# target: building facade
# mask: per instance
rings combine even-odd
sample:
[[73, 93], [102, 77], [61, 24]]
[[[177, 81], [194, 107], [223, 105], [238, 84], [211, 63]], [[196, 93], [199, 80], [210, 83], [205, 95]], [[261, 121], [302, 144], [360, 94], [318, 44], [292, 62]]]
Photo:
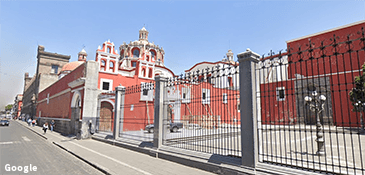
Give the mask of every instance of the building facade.
[[154, 82], [155, 76], [158, 75], [165, 77], [174, 77], [175, 75], [171, 70], [164, 66], [165, 53], [163, 48], [148, 41], [149, 32], [143, 27], [139, 32], [139, 39], [128, 44], [124, 43], [119, 47], [119, 54], [115, 47], [114, 43], [106, 40], [97, 50], [95, 59], [99, 64], [99, 71], [98, 88], [103, 92], [99, 95], [98, 102], [98, 112], [99, 116], [98, 129], [105, 131], [112, 131], [113, 127], [115, 106], [115, 93], [114, 91], [117, 86], [121, 86], [127, 88], [133, 86], [138, 87], [140, 93], [127, 93], [125, 99], [126, 99], [125, 103], [141, 107], [136, 110], [124, 110], [124, 116], [134, 116], [135, 120], [141, 122], [131, 122], [123, 127], [124, 130], [139, 130], [144, 128], [146, 124], [153, 122], [153, 107], [148, 107], [153, 105], [153, 90], [143, 94], [141, 90], [145, 84]]
[[[143, 27], [139, 32], [139, 40], [126, 44], [120, 45], [120, 52], [117, 51], [113, 42], [107, 41], [97, 48], [95, 61], [87, 61], [87, 54], [83, 49], [78, 55], [78, 61], [65, 64], [58, 74], [57, 79], [54, 83], [40, 92], [37, 99], [37, 116], [42, 124], [53, 120], [57, 123], [55, 130], [65, 134], [73, 134], [77, 135], [81, 138], [87, 138], [92, 133], [96, 131], [113, 131], [113, 126], [115, 106], [115, 94], [114, 89], [118, 86], [122, 86], [127, 88], [131, 86], [139, 86], [140, 89], [145, 83], [153, 83], [155, 75], [159, 75], [167, 77], [173, 77], [174, 75], [172, 71], [164, 66], [164, 52], [162, 48], [148, 41], [148, 31]], [[126, 116], [137, 116], [136, 121], [144, 117], [139, 113], [146, 113], [152, 117], [148, 120], [153, 123], [153, 107], [148, 108], [149, 104], [153, 104], [153, 92], [148, 92], [147, 95], [142, 92], [127, 98], [126, 102], [133, 104], [148, 107], [144, 109], [124, 111]], [[146, 125], [139, 125], [132, 122], [124, 127], [126, 130], [139, 130]]]
[[14, 103], [12, 109], [13, 118], [16, 119], [20, 116], [21, 112], [22, 102], [23, 96], [22, 94], [18, 94], [15, 98]]
[[361, 49], [364, 47], [361, 38], [363, 34], [365, 26], [365, 20], [347, 25], [288, 41], [287, 42], [287, 48], [288, 52], [266, 58], [259, 63], [260, 71], [260, 88], [262, 122], [265, 124], [296, 124], [300, 123], [315, 124], [316, 117], [314, 113], [310, 111], [308, 104], [305, 100], [305, 96], [310, 96], [314, 91], [326, 97], [324, 105], [324, 109], [321, 115], [321, 122], [329, 125], [342, 126], [360, 126], [360, 118], [357, 112], [352, 111], [353, 107], [349, 98], [349, 94], [354, 85], [354, 77], [361, 73], [360, 67], [365, 63], [365, 59], [361, 54]]
[[69, 134], [76, 135], [80, 138], [85, 138], [89, 136], [91, 128], [93, 131], [95, 126], [91, 125], [96, 122], [97, 97], [100, 92], [97, 88], [98, 72], [98, 63], [94, 61], [86, 61], [87, 54], [83, 49], [78, 55], [78, 61], [71, 62], [63, 66], [58, 76], [58, 80], [51, 85], [40, 92], [37, 101], [37, 112], [40, 125], [46, 122], [50, 123], [53, 119], [56, 124], [55, 130], [64, 134], [69, 135]]
[[56, 81], [58, 80], [58, 74], [62, 67], [69, 62], [70, 56], [54, 53], [46, 52], [44, 46], [39, 45], [37, 52], [37, 63], [36, 74], [32, 77], [29, 76], [29, 73], [25, 73], [24, 81], [23, 98], [23, 105], [21, 111], [21, 113], [28, 117], [34, 118], [37, 114], [36, 113], [36, 104], [39, 92], [40, 92]]

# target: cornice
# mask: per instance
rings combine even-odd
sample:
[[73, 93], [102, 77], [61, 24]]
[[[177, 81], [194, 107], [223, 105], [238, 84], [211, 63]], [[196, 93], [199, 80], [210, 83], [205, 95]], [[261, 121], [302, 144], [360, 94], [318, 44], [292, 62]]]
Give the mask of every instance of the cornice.
[[80, 78], [78, 79], [77, 79], [69, 83], [68, 84], [69, 87], [72, 88], [79, 86], [85, 83], [85, 78]]

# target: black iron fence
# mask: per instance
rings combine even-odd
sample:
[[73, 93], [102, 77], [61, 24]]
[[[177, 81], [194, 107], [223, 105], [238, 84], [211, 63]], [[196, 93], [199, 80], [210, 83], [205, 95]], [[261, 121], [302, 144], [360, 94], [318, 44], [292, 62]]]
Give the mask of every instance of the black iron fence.
[[153, 138], [153, 131], [144, 129], [148, 126], [153, 129], [154, 119], [154, 93], [155, 85], [151, 81], [147, 83], [142, 83], [139, 85], [130, 86], [125, 88], [125, 92], [122, 96], [121, 107], [121, 119], [119, 125], [120, 128], [119, 137], [125, 139], [129, 139], [137, 141], [143, 141], [152, 142]]
[[287, 52], [264, 58], [257, 65], [256, 73], [257, 77], [256, 84], [259, 84], [257, 91], [258, 107], [259, 161], [274, 164], [312, 171], [343, 174], [365, 174], [365, 135], [364, 131], [365, 81], [365, 44], [364, 29], [362, 31], [343, 37], [334, 36], [325, 40], [313, 41], [302, 41], [300, 45], [289, 46]]
[[164, 137], [163, 144], [167, 146], [214, 154], [236, 156], [240, 156], [241, 152], [240, 125], [240, 111], [238, 69], [237, 63], [221, 62], [201, 70], [194, 70], [178, 77], [170, 78], [164, 86], [166, 95], [164, 101], [167, 118], [164, 122], [169, 130]]

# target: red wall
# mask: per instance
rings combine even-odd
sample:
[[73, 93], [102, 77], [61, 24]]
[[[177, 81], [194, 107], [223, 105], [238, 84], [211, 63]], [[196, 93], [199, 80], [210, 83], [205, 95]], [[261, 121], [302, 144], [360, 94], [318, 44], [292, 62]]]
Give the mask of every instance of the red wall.
[[[140, 91], [132, 91], [126, 90], [125, 99], [124, 112], [124, 116], [123, 131], [134, 131], [144, 129], [147, 124], [152, 124], [154, 123], [154, 101], [152, 101], [148, 102], [148, 113], [150, 118], [149, 123], [148, 123], [148, 119], [146, 101], [140, 101], [141, 94]], [[132, 104], [133, 106], [133, 110], [131, 110]]]
[[[213, 87], [213, 84], [204, 82], [194, 85], [189, 85], [191, 90], [190, 103], [181, 103], [181, 121], [189, 121], [189, 123], [193, 123], [198, 124], [203, 127], [209, 128], [216, 127], [220, 124], [240, 124], [240, 112], [238, 112], [238, 107], [239, 91], [223, 88], [219, 88]], [[202, 97], [202, 89], [210, 89], [210, 104], [203, 104]], [[227, 104], [223, 103], [223, 93], [227, 93]], [[179, 89], [182, 93], [182, 89], [186, 86], [180, 85]], [[181, 98], [181, 93], [179, 93], [179, 98]], [[220, 116], [220, 121], [218, 120], [218, 116]]]
[[[51, 97], [65, 90], [69, 89], [68, 84], [69, 83], [77, 79], [85, 76], [84, 72], [85, 68], [85, 64], [78, 67], [73, 71], [60, 79], [56, 82], [39, 93], [37, 103], [37, 116], [39, 116], [39, 111], [41, 111], [41, 117], [62, 118], [66, 118], [71, 119], [71, 102], [73, 94], [71, 91], [68, 92], [54, 98]], [[49, 104], [47, 104], [47, 97], [48, 93], [50, 98], [49, 100]], [[83, 90], [81, 90], [81, 99], [83, 99]], [[82, 108], [81, 110], [81, 117], [82, 115]]]
[[[358, 71], [365, 62], [365, 55], [364, 50], [359, 50], [364, 47], [365, 47], [363, 42], [359, 39], [362, 37], [361, 32], [362, 28], [365, 28], [365, 23], [359, 24], [332, 31], [305, 38], [287, 43], [288, 51], [289, 52], [288, 57], [289, 64], [288, 69], [289, 79], [295, 78], [295, 74], [299, 74], [307, 77], [319, 75], [324, 75], [330, 78], [330, 85], [332, 98], [332, 103], [333, 119], [336, 126], [359, 126], [359, 114], [355, 112], [352, 112], [352, 106], [349, 100], [349, 93], [354, 86], [354, 77], [360, 74]], [[345, 42], [349, 40], [354, 40], [351, 42]]]
[[[261, 109], [261, 116], [262, 124], [296, 124], [297, 120], [296, 101], [294, 94], [295, 94], [294, 89], [294, 81], [280, 81], [282, 82], [269, 83], [260, 85]], [[285, 101], [277, 101], [277, 96], [276, 87], [285, 87]]]

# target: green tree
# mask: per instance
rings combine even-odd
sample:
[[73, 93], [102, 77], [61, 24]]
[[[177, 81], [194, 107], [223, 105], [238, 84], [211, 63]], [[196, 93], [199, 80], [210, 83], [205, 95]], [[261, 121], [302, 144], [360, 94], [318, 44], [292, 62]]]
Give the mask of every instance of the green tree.
[[351, 90], [349, 94], [351, 103], [352, 103], [354, 113], [355, 112], [360, 112], [360, 118], [361, 130], [363, 133], [364, 129], [364, 125], [363, 114], [362, 114], [365, 110], [365, 68], [365, 62], [364, 65], [362, 67], [362, 74], [360, 71], [360, 75], [355, 77], [355, 82], [354, 80], [355, 87]]
[[5, 106], [5, 111], [10, 111], [12, 109], [13, 105], [11, 104], [7, 104], [9, 105]]

